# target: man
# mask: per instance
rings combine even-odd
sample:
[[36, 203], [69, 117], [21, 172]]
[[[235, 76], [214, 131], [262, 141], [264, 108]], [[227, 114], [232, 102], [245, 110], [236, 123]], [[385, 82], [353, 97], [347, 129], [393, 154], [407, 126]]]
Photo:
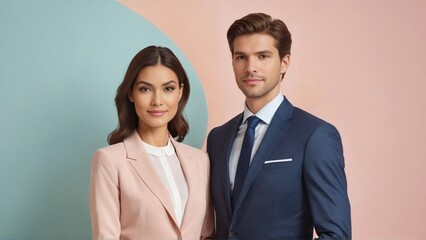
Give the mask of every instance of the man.
[[248, 15], [234, 22], [227, 32], [228, 43], [232, 54], [232, 63], [237, 85], [246, 97], [244, 111], [223, 125], [212, 130], [209, 134], [207, 142], [207, 149], [211, 162], [211, 176], [212, 196], [216, 214], [216, 239], [312, 239], [314, 227], [319, 239], [351, 239], [351, 229], [350, 206], [348, 198], [342, 145], [340, 135], [334, 126], [292, 105], [280, 92], [280, 84], [290, 63], [291, 35], [284, 22], [262, 13]]

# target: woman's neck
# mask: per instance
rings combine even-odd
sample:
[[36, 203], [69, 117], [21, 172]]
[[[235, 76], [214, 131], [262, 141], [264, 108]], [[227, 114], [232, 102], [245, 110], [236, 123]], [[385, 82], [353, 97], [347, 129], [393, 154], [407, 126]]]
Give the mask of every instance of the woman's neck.
[[146, 143], [153, 146], [160, 147], [166, 146], [169, 140], [169, 134], [167, 128], [152, 129], [146, 130], [139, 128], [138, 133], [141, 139]]

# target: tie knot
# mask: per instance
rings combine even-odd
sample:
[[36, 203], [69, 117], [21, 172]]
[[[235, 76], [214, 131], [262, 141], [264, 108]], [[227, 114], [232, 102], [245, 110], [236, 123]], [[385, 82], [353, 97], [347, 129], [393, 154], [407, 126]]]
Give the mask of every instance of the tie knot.
[[252, 116], [247, 119], [248, 128], [255, 128], [260, 121], [261, 121], [258, 117], [254, 116]]

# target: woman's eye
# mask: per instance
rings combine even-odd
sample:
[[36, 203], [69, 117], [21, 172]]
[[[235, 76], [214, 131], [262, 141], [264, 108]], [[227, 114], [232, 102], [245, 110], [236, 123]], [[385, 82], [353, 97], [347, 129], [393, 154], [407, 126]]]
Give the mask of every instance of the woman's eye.
[[174, 91], [175, 88], [173, 87], [167, 87], [164, 89], [166, 92], [170, 92]]
[[150, 89], [145, 87], [142, 87], [138, 90], [141, 92], [146, 92], [150, 91]]

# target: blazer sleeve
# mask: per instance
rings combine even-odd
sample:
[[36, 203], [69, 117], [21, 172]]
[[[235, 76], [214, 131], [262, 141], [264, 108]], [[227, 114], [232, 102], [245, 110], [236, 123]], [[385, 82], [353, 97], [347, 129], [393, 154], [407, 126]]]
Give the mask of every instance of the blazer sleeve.
[[91, 167], [90, 190], [90, 209], [92, 229], [92, 236], [94, 240], [103, 239], [120, 239], [120, 209], [119, 190], [118, 171], [107, 151], [101, 149], [96, 151], [93, 157]]
[[205, 173], [209, 180], [208, 179], [206, 198], [207, 203], [206, 212], [202, 228], [201, 235], [200, 239], [213, 239], [215, 231], [214, 226], [214, 212], [211, 198], [210, 183], [210, 162], [208, 157], [206, 153], [205, 154], [205, 155], [207, 159], [207, 172]]
[[343, 148], [340, 136], [337, 130], [333, 125], [325, 124], [315, 129], [308, 142], [306, 148], [304, 164], [304, 181], [307, 192], [315, 229], [320, 239], [351, 239], [351, 226], [350, 205], [347, 193], [347, 183], [344, 168]]

